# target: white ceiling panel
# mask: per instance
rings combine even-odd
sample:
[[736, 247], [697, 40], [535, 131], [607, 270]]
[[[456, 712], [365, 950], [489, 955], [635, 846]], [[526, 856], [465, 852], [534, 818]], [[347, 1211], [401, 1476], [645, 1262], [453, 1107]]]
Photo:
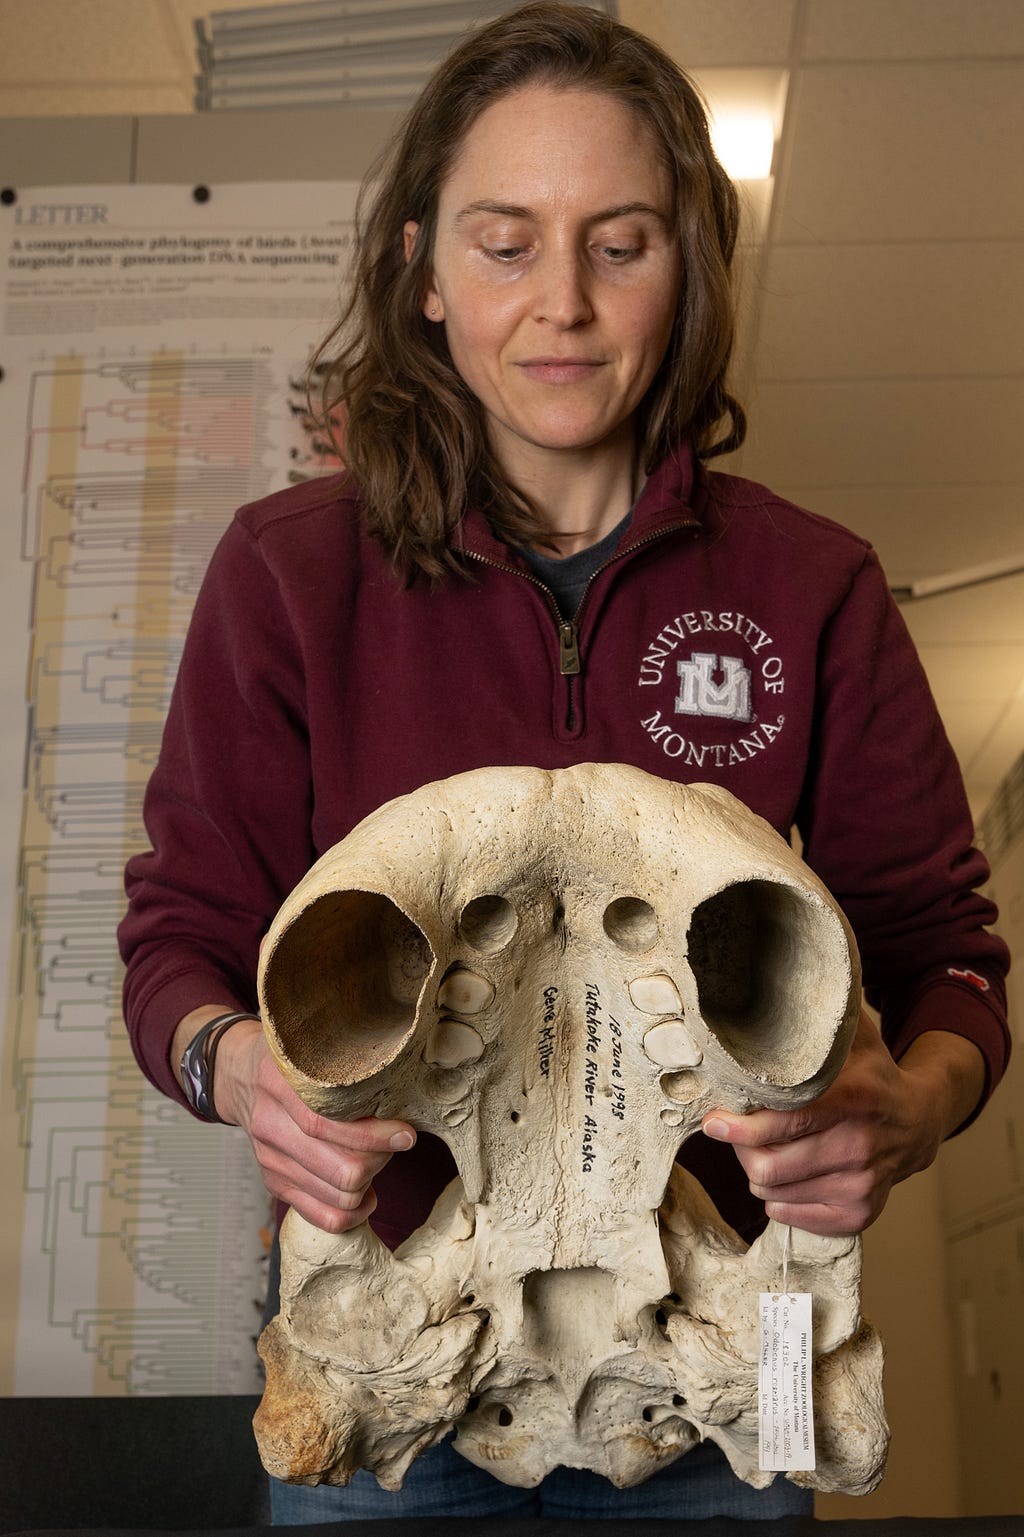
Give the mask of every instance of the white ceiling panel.
[[1024, 325], [1007, 324], [1019, 304], [1024, 275], [1020, 247], [1012, 243], [947, 242], [931, 244], [896, 244], [816, 247], [784, 246], [772, 249], [762, 280], [762, 311], [759, 341], [761, 377], [792, 380], [823, 378], [893, 378], [951, 374], [985, 376], [1024, 372]]
[[[183, 115], [191, 112], [193, 104], [191, 90], [173, 82], [157, 83], [149, 82], [120, 85], [76, 85], [73, 97], [62, 83], [14, 86], [0, 82], [0, 97], [3, 113], [13, 119], [58, 118], [74, 119], [80, 114], [123, 119], [140, 114], [144, 103], [146, 113]], [[86, 183], [97, 181], [99, 172], [94, 170], [82, 178]], [[73, 161], [80, 162], [82, 157], [72, 150]], [[73, 177], [69, 168], [64, 182], [71, 182]]]
[[969, 58], [1001, 56], [1013, 52], [1024, 53], [1024, 7], [1019, 0], [815, 0], [803, 10], [805, 17], [801, 51], [804, 60], [851, 60]]
[[657, 40], [686, 69], [702, 66], [785, 64], [789, 51], [796, 0], [618, 0], [619, 19]]
[[941, 380], [762, 383], [751, 401], [751, 433], [743, 457], [743, 472], [799, 500], [802, 487], [923, 486], [937, 484], [970, 487], [979, 479], [1024, 485], [1024, 378], [1010, 380]]
[[828, 489], [810, 486], [801, 489], [802, 504], [860, 533], [874, 545], [892, 582], [906, 584], [923, 577], [944, 574], [1018, 553], [1024, 561], [1024, 487], [975, 483], [968, 486], [884, 487]]
[[[169, 56], [178, 43], [169, 16], [160, 9], [134, 0], [90, 0], [86, 3], [68, 4], [66, 0], [0, 0], [0, 34], [4, 38], [0, 56], [0, 87], [18, 87], [29, 83], [65, 80], [77, 87], [102, 85], [115, 87], [126, 82], [172, 83], [176, 72]], [[4, 88], [4, 115], [16, 115]], [[76, 101], [70, 111], [89, 112], [91, 108]]]
[[1024, 62], [957, 62], [818, 66], [801, 70], [791, 83], [786, 127], [787, 148], [779, 178], [780, 207], [776, 238], [783, 243], [953, 239], [991, 240], [1024, 237], [1024, 178], [1017, 174], [1019, 147], [1024, 141]]
[[1024, 645], [1024, 574], [993, 583], [905, 605], [903, 611], [909, 629], [919, 647], [960, 643], [968, 654], [977, 646]]
[[[1005, 705], [1011, 700], [1020, 683], [1022, 674], [1020, 646], [1012, 642], [996, 644], [947, 640], [921, 643], [920, 651], [941, 709], [971, 709], [990, 719], [991, 704]], [[912, 633], [919, 628], [914, 613], [914, 605], [907, 605], [902, 611]], [[947, 599], [931, 599], [932, 603], [945, 603]]]

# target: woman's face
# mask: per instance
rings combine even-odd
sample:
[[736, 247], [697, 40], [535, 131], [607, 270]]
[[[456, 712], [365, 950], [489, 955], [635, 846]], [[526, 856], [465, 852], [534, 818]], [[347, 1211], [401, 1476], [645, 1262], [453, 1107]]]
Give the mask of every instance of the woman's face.
[[[429, 320], [444, 323], [454, 365], [484, 407], [492, 449], [508, 473], [523, 473], [550, 454], [632, 446], [632, 418], [669, 345], [680, 282], [679, 244], [674, 229], [672, 184], [644, 124], [616, 99], [603, 93], [538, 85], [521, 89], [490, 106], [472, 126], [441, 192], [436, 241], [423, 309]], [[415, 240], [416, 224], [406, 226], [407, 250]]]

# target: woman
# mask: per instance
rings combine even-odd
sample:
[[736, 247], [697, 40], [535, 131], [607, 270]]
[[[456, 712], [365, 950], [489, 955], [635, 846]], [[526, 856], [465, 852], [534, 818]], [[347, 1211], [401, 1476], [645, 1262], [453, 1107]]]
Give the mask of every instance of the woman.
[[[252, 1010], [258, 943], [280, 901], [317, 857], [379, 803], [429, 781], [485, 764], [627, 761], [669, 779], [721, 782], [786, 835], [797, 825], [806, 855], [851, 916], [884, 1031], [863, 1020], [846, 1068], [822, 1100], [796, 1113], [712, 1114], [684, 1151], [731, 1222], [749, 1238], [769, 1216], [819, 1232], [857, 1232], [877, 1216], [893, 1183], [931, 1162], [939, 1143], [975, 1114], [1005, 1066], [1001, 944], [983, 930], [994, 914], [974, 889], [984, 878], [954, 760], [874, 555], [862, 540], [745, 482], [708, 473], [705, 462], [743, 441], [743, 415], [724, 387], [732, 337], [729, 279], [737, 216], [735, 193], [712, 154], [702, 108], [686, 78], [647, 40], [585, 8], [532, 4], [471, 35], [429, 83], [362, 210], [353, 301], [328, 347], [327, 405], [345, 407], [347, 477], [307, 484], [240, 511], [214, 558], [193, 621], [146, 813], [154, 848], [128, 866], [126, 1017], [139, 1061], [155, 1085], [182, 1101], [178, 1063], [197, 1111], [246, 1127], [269, 1190], [330, 1232], [367, 1219], [394, 1245], [422, 1220], [453, 1168], [445, 1148], [394, 1122], [328, 1123], [306, 1110], [275, 1070]], [[417, 1461], [402, 1495], [384, 1494], [362, 1473], [348, 1490], [275, 1489], [275, 1522], [415, 1514], [774, 1516], [808, 1508], [806, 1496], [782, 1479], [761, 1495], [736, 1481], [715, 1449], [703, 1446], [635, 1491], [617, 1491], [596, 1476], [559, 1470], [536, 1492], [498, 1485], [442, 1446]]]

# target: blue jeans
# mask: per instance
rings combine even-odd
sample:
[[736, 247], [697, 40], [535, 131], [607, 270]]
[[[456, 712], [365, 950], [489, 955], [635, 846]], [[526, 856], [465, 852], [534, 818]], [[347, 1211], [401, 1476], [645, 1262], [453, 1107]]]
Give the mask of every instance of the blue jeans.
[[292, 1525], [406, 1517], [478, 1517], [603, 1519], [658, 1518], [696, 1521], [717, 1516], [749, 1520], [813, 1514], [813, 1493], [799, 1489], [780, 1475], [768, 1489], [755, 1490], [734, 1476], [722, 1452], [710, 1443], [702, 1444], [639, 1486], [619, 1490], [601, 1475], [585, 1470], [557, 1468], [533, 1490], [505, 1485], [457, 1454], [448, 1439], [421, 1455], [411, 1466], [402, 1491], [383, 1491], [369, 1472], [359, 1471], [347, 1487], [290, 1485], [270, 1479], [271, 1524]]

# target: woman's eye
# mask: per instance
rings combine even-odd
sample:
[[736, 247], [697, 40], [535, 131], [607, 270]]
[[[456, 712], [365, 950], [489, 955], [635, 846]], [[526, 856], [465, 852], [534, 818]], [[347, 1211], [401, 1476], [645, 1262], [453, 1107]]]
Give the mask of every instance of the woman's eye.
[[514, 261], [523, 255], [526, 249], [522, 246], [501, 246], [497, 247], [484, 247], [485, 254], [490, 258], [500, 262], [510, 262]]
[[598, 248], [600, 252], [607, 260], [620, 264], [636, 259], [641, 255], [641, 247], [632, 246], [603, 245]]

